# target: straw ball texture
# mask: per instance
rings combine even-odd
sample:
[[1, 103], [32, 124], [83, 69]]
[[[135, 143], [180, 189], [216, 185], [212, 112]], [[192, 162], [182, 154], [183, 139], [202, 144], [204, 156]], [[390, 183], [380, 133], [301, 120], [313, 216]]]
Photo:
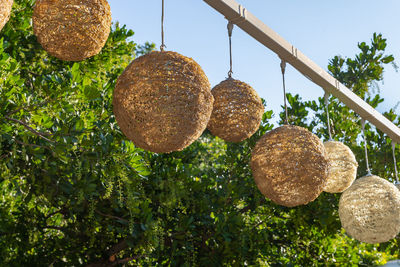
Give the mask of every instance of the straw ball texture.
[[2, 29], [9, 19], [13, 3], [13, 0], [1, 0], [0, 9], [0, 30], [2, 30]]
[[351, 187], [346, 190], [342, 195], [339, 202], [339, 215], [342, 226], [350, 236], [362, 242], [371, 243], [380, 243], [388, 241], [396, 236], [400, 230], [400, 191], [392, 184], [386, 180], [376, 176], [366, 176], [356, 180]]
[[95, 55], [99, 53], [105, 44], [110, 32], [111, 22], [111, 11], [107, 0], [36, 0], [32, 19], [34, 32], [43, 48], [50, 54], [62, 60], [69, 61], [80, 61]]
[[348, 146], [347, 146], [341, 142], [335, 141], [328, 141], [324, 143], [327, 154], [329, 161], [329, 173], [326, 185], [324, 189], [325, 192], [334, 193], [338, 193], [342, 192], [352, 185], [355, 179], [357, 174], [358, 163], [357, 162], [355, 156]]
[[159, 52], [155, 51], [136, 59], [129, 65], [118, 79], [115, 89], [113, 100], [114, 114], [123, 133], [139, 147], [157, 153], [164, 153], [182, 150], [196, 140], [205, 130], [212, 112], [213, 100], [208, 79], [199, 65], [192, 59], [173, 52]]
[[216, 85], [211, 91], [214, 98], [214, 102], [212, 114], [207, 128], [211, 131], [212, 134], [230, 142], [240, 142], [250, 137], [258, 130], [264, 111], [264, 107], [260, 98], [255, 90], [249, 85], [243, 82], [230, 78], [229, 78]]
[[251, 167], [255, 181], [262, 194], [276, 203], [283, 206], [292, 207], [309, 203], [317, 198], [323, 190], [326, 183], [328, 172], [328, 161], [325, 149], [323, 144], [317, 136], [302, 127], [285, 125], [275, 129], [264, 135], [257, 143], [252, 153]]

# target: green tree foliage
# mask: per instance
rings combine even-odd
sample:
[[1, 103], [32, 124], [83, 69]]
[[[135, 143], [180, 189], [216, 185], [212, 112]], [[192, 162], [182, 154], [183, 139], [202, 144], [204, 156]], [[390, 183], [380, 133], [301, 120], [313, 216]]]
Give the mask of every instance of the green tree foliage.
[[[114, 266], [125, 264], [144, 266], [252, 266], [373, 265], [398, 256], [398, 239], [379, 245], [364, 244], [347, 237], [340, 226], [337, 209], [339, 195], [324, 194], [308, 205], [290, 209], [276, 205], [261, 195], [253, 180], [249, 166], [252, 148], [260, 137], [274, 126], [270, 124], [273, 112], [266, 110], [260, 130], [251, 138], [238, 144], [228, 143], [212, 136], [206, 131], [199, 140], [183, 151], [166, 154], [152, 154], [137, 148], [122, 135], [112, 113], [111, 99], [116, 78], [133, 58], [155, 48], [150, 44], [139, 46], [129, 40], [133, 32], [115, 24], [105, 47], [99, 55], [80, 63], [62, 62], [50, 56], [41, 48], [33, 34], [30, 21], [34, 0], [15, 0], [13, 16], [0, 35], [0, 262], [5, 266]], [[373, 81], [381, 81], [384, 65], [393, 62], [393, 56], [383, 56], [386, 40], [379, 35], [374, 35], [371, 45], [359, 44], [361, 52], [354, 60], [336, 57], [330, 62], [329, 69], [334, 76], [364, 98]], [[360, 163], [360, 175], [364, 174], [365, 167], [359, 142], [359, 117], [331, 96], [330, 102], [331, 116], [335, 138], [348, 144], [355, 152]], [[304, 102], [300, 97], [288, 94], [290, 122], [310, 129], [323, 139], [327, 138], [323, 100]], [[390, 141], [381, 132], [368, 127], [368, 137], [373, 173], [389, 179], [393, 177], [393, 166], [390, 154]], [[365, 99], [375, 107], [384, 100], [377, 95], [371, 97]], [[399, 124], [399, 118], [392, 110], [384, 115]]]

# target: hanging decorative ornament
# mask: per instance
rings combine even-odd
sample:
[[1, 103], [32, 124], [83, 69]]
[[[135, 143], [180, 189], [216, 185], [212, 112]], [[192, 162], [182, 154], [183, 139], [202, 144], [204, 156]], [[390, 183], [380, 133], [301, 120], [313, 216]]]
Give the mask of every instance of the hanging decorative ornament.
[[0, 5], [0, 32], [2, 29], [9, 19], [13, 3], [13, 0], [2, 0], [2, 2]]
[[326, 186], [324, 188], [324, 192], [335, 193], [340, 193], [344, 191], [351, 186], [355, 179], [357, 174], [357, 170], [358, 164], [354, 155], [350, 148], [344, 144], [340, 142], [336, 141], [328, 141], [323, 143], [326, 150], [329, 163], [329, 173]]
[[[164, 38], [162, 29], [162, 39], [161, 52], [153, 52], [135, 59], [124, 71], [117, 81], [113, 98], [113, 108], [116, 119], [123, 133], [139, 147], [157, 153], [164, 153], [181, 150], [188, 146], [202, 134], [206, 127], [212, 112], [213, 100], [208, 79], [199, 65], [192, 59], [173, 52], [165, 51]], [[164, 16], [162, 12], [162, 23]]]
[[350, 236], [362, 242], [371, 243], [379, 243], [386, 242], [395, 237], [400, 231], [400, 191], [392, 184], [386, 180], [372, 174], [369, 168], [367, 147], [365, 133], [365, 121], [362, 119], [362, 124], [364, 139], [367, 170], [367, 175], [356, 180], [341, 196], [339, 203], [339, 215], [342, 226]]
[[301, 127], [296, 126], [284, 125], [269, 132], [262, 137], [257, 143], [252, 153], [251, 167], [255, 181], [260, 191], [267, 197], [276, 203], [283, 206], [292, 207], [309, 203], [319, 196], [325, 186], [328, 173], [328, 162], [324, 146], [318, 137], [309, 131]]
[[230, 142], [240, 142], [252, 136], [259, 128], [264, 111], [264, 107], [260, 98], [255, 90], [248, 84], [232, 78], [232, 52], [231, 39], [233, 27], [233, 23], [228, 22], [228, 30], [230, 54], [230, 69], [228, 73], [228, 78], [220, 83], [211, 90], [214, 98], [214, 103], [211, 117], [207, 127], [212, 134]]
[[80, 61], [93, 56], [99, 53], [105, 44], [110, 32], [111, 22], [111, 14], [110, 7], [107, 0], [36, 0], [32, 19], [34, 32], [43, 48], [50, 54], [62, 60], [71, 61]]
[[263, 195], [269, 198], [276, 203], [283, 206], [292, 207], [306, 204], [316, 199], [323, 190], [326, 183], [328, 172], [328, 161], [325, 149], [323, 144], [318, 137], [306, 129], [301, 127], [288, 125], [288, 113], [286, 101], [285, 70], [287, 64], [283, 59], [281, 65], [284, 98], [285, 116], [285, 125], [275, 129], [264, 135], [257, 143], [252, 153], [251, 163], [251, 167], [256, 184]]
[[211, 115], [213, 101], [208, 80], [200, 66], [193, 60], [174, 52], [151, 52], [136, 59], [129, 65], [118, 79], [116, 85], [113, 98], [114, 114], [123, 133], [139, 147], [157, 153], [163, 153], [182, 150], [196, 140], [205, 129]]
[[329, 137], [329, 141], [323, 143], [324, 144], [329, 162], [329, 173], [324, 191], [331, 193], [340, 193], [346, 190], [354, 181], [356, 177], [358, 164], [354, 155], [350, 148], [341, 142], [335, 141], [332, 138], [329, 115], [329, 104], [328, 106], [329, 94], [324, 94], [327, 118], [327, 122]]
[[400, 191], [392, 184], [386, 180], [374, 175], [370, 175], [357, 179], [350, 188], [345, 191], [340, 198], [339, 207], [339, 214], [342, 226], [350, 236], [362, 242], [371, 243], [379, 243], [386, 242], [395, 237], [400, 232]]
[[230, 142], [240, 142], [252, 136], [259, 128], [264, 111], [264, 107], [260, 98], [257, 93], [252, 87], [245, 83], [231, 78], [230, 77], [213, 88], [211, 92], [212, 92], [214, 99], [214, 104], [211, 117], [207, 127], [211, 132], [212, 134]]

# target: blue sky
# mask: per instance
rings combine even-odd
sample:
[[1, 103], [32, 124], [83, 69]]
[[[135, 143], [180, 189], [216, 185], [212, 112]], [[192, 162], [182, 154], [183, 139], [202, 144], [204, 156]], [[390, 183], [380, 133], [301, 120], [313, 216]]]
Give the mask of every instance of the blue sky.
[[[328, 62], [333, 56], [353, 57], [357, 51], [357, 43], [363, 41], [369, 43], [374, 32], [382, 33], [388, 41], [387, 54], [393, 54], [399, 66], [400, 64], [400, 0], [350, 0], [323, 1], [319, 0], [298, 1], [290, 0], [271, 1], [261, 0], [236, 0], [271, 28], [326, 70]], [[226, 78], [229, 65], [228, 39], [226, 29], [227, 20], [201, 0], [165, 0], [165, 37], [167, 49], [178, 52], [194, 59], [201, 65], [213, 86]], [[267, 101], [267, 110], [272, 109], [276, 113], [281, 110], [282, 100], [282, 91], [281, 76], [278, 56], [245, 33], [236, 26], [233, 33], [233, 77], [249, 84]], [[133, 40], [140, 44], [147, 41], [154, 42], [159, 48], [160, 42], [160, 26], [161, 0], [109, 0], [114, 20], [126, 25], [135, 32]], [[324, 93], [322, 89], [305, 78], [288, 64], [286, 77], [288, 92], [301, 95], [303, 99], [315, 99]], [[400, 75], [390, 66], [385, 70], [384, 84], [380, 84], [381, 94], [386, 101], [377, 108], [381, 112], [395, 106], [400, 99]], [[396, 111], [400, 112], [400, 106]]]

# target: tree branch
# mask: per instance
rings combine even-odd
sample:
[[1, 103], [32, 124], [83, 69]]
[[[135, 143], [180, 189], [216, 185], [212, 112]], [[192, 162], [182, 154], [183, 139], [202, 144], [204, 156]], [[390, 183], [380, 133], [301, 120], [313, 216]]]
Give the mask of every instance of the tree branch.
[[25, 143], [16, 139], [14, 139], [15, 142], [21, 145], [34, 147], [39, 148], [45, 148], [51, 150], [48, 146], [44, 146], [33, 144]]
[[11, 121], [15, 122], [23, 126], [28, 130], [36, 135], [49, 142], [54, 143], [54, 141], [47, 138], [46, 136], [51, 136], [51, 134], [47, 133], [43, 133], [36, 130], [31, 127], [26, 123], [20, 120], [12, 118], [7, 115], [4, 118]]
[[46, 216], [45, 215], [45, 220], [46, 220], [58, 213], [63, 214], [63, 213], [65, 210], [65, 208], [62, 208], [58, 210], [50, 213]]
[[35, 73], [31, 71], [26, 71], [30, 74], [36, 76], [43, 76], [43, 74], [41, 74]]
[[60, 100], [62, 98], [60, 97], [53, 99], [48, 99], [42, 102], [37, 104], [33, 104], [29, 106], [23, 106], [19, 107], [15, 110], [7, 114], [7, 116], [11, 116], [11, 115], [16, 113], [23, 109], [24, 110], [28, 111], [32, 111], [35, 108], [41, 107], [45, 105], [46, 105], [51, 102]]
[[137, 259], [148, 255], [141, 255], [139, 256], [128, 257], [126, 258], [120, 259], [116, 259], [114, 258], [111, 262], [109, 259], [100, 261], [95, 263], [92, 263], [85, 266], [87, 267], [107, 267], [118, 266], [116, 265], [127, 263], [135, 259]]
[[[248, 211], [252, 208], [253, 205], [251, 204], [239, 210], [240, 213], [244, 213]], [[263, 204], [267, 202], [266, 201], [264, 197], [259, 204]]]
[[65, 231], [66, 228], [64, 227], [57, 226], [45, 225], [47, 226], [43, 227], [43, 229], [52, 229], [61, 231]]
[[129, 258], [119, 259], [113, 262], [110, 266], [117, 266], [117, 265], [126, 263], [131, 261], [137, 258], [138, 257], [127, 257]]
[[115, 219], [128, 223], [129, 221], [120, 217], [107, 214], [105, 214], [97, 210], [95, 210], [96, 213], [102, 216], [110, 218]]
[[239, 210], [239, 213], [245, 213], [251, 209], [252, 205], [249, 205]]
[[264, 223], [264, 221], [260, 221], [260, 222], [255, 225], [254, 225], [253, 229], [255, 229], [259, 226]]
[[107, 259], [103, 259], [95, 263], [88, 264], [86, 267], [104, 267], [115, 266], [121, 264], [126, 263], [134, 259], [141, 257], [142, 256], [126, 257], [128, 258], [118, 259], [117, 260], [116, 255], [120, 252], [128, 247], [128, 245], [125, 240], [122, 240], [116, 244], [109, 249], [105, 254], [107, 255]]
[[114, 256], [120, 252], [121, 251], [129, 247], [128, 246], [128, 245], [125, 240], [123, 240], [121, 241], [113, 246], [113, 247], [108, 250], [107, 255], [110, 257]]
[[11, 115], [16, 113], [23, 109], [24, 109], [24, 107], [20, 107], [16, 109], [17, 110], [12, 111], [5, 116], [11, 116]]

